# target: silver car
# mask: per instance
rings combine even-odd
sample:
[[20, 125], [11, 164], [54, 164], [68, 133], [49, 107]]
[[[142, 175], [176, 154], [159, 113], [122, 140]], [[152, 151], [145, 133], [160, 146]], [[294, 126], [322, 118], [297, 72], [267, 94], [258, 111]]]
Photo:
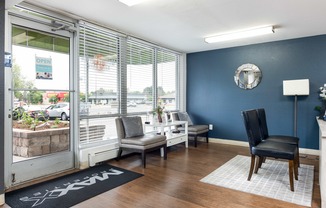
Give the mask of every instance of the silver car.
[[70, 115], [69, 113], [70, 109], [69, 107], [69, 103], [65, 102], [61, 102], [63, 103], [58, 103], [54, 105], [51, 106], [46, 110], [48, 115], [50, 119], [57, 118], [61, 118], [61, 120], [68, 120]]

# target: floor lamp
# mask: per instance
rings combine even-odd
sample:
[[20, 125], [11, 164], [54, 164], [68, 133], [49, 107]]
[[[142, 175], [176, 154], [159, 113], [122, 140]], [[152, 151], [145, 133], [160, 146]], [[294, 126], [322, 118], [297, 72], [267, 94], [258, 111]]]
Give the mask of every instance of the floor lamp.
[[294, 136], [297, 137], [297, 96], [305, 96], [309, 95], [309, 79], [301, 79], [297, 80], [284, 80], [283, 83], [283, 95], [286, 96], [294, 96]]

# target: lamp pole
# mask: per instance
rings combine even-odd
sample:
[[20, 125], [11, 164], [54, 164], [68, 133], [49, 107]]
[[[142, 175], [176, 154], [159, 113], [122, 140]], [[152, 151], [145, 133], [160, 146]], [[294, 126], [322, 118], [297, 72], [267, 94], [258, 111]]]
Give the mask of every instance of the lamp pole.
[[297, 95], [295, 95], [294, 98], [294, 136], [297, 137]]
[[293, 128], [294, 133], [293, 133], [296, 138], [297, 136], [297, 98], [298, 94], [300, 96], [309, 95], [309, 79], [300, 79], [296, 80], [283, 80], [283, 95], [288, 96], [294, 96], [294, 130]]

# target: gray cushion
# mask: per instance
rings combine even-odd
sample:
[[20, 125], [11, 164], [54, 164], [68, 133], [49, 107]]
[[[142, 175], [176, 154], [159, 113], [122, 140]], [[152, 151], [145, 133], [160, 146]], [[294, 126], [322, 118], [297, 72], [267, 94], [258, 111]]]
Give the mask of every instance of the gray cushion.
[[192, 126], [188, 126], [188, 131], [197, 132], [197, 131], [200, 132], [198, 131], [208, 130], [208, 125], [190, 125]]
[[188, 114], [186, 113], [188, 112], [178, 112], [178, 116], [181, 122], [182, 121], [188, 121], [188, 125], [193, 125], [193, 123]]
[[121, 143], [124, 144], [142, 145], [143, 146], [153, 144], [160, 142], [162, 142], [166, 140], [166, 136], [162, 135], [150, 134], [146, 134], [144, 135], [132, 138], [126, 138], [121, 140]]
[[144, 135], [143, 130], [142, 122], [141, 117], [137, 116], [133, 117], [122, 117], [122, 121], [125, 131], [125, 137], [127, 138], [140, 136]]
[[[190, 125], [192, 126], [188, 126], [188, 133], [198, 133], [200, 132], [201, 133], [210, 131], [209, 130], [208, 125]], [[178, 130], [183, 131], [186, 129], [183, 127], [179, 127]]]

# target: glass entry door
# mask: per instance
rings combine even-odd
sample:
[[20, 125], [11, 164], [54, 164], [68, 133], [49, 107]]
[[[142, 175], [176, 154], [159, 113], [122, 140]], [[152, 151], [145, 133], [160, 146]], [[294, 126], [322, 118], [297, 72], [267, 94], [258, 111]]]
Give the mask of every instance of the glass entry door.
[[9, 128], [7, 145], [11, 151], [10, 154], [11, 162], [8, 166], [11, 171], [8, 171], [10, 181], [7, 181], [7, 188], [26, 181], [60, 172], [74, 167], [74, 148], [72, 127], [74, 123], [74, 117], [73, 102], [74, 98], [73, 69], [72, 47], [73, 33], [63, 30], [57, 30], [50, 26], [42, 23], [11, 16], [11, 43], [12, 67], [10, 73], [7, 74], [8, 85], [7, 100], [9, 108], [8, 121]]

